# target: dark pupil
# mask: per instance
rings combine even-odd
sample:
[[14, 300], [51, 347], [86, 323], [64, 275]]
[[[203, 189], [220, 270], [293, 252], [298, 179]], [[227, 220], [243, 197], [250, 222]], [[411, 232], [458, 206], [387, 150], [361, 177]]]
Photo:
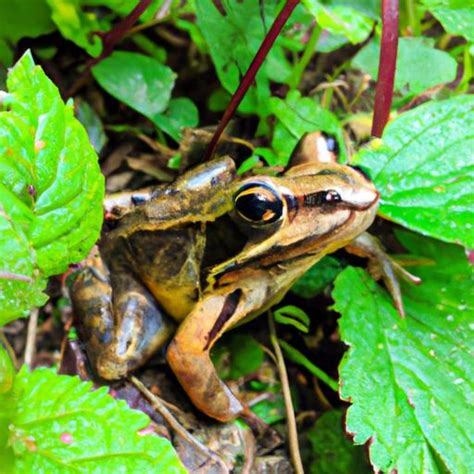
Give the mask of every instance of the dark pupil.
[[328, 151], [337, 154], [339, 153], [339, 146], [337, 141], [336, 138], [330, 135], [323, 133], [325, 134], [323, 134], [326, 139], [326, 143]]
[[256, 192], [249, 194], [244, 194], [237, 197], [235, 204], [236, 210], [247, 219], [254, 222], [271, 223], [279, 219], [282, 213], [282, 204], [280, 200], [276, 198], [269, 200], [268, 196]]

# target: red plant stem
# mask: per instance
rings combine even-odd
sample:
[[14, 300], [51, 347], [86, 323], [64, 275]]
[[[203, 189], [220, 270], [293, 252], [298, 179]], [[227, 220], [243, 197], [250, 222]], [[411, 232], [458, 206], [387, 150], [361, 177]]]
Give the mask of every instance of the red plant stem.
[[103, 44], [102, 53], [97, 58], [93, 58], [88, 62], [87, 67], [90, 68], [110, 55], [113, 51], [116, 44], [121, 41], [131, 28], [138, 20], [142, 14], [152, 2], [152, 0], [140, 0], [134, 9], [108, 32], [106, 33], [95, 33], [102, 38]]
[[375, 98], [373, 123], [372, 124], [372, 135], [376, 137], [381, 137], [386, 124], [388, 121], [392, 102], [398, 44], [399, 0], [382, 0], [382, 34], [378, 75]]
[[299, 0], [288, 0], [274, 21], [272, 25], [239, 85], [224, 113], [222, 118], [208, 146], [205, 156], [205, 160], [211, 159], [222, 133], [240, 104], [247, 91], [254, 81], [255, 77], [268, 53], [292, 12], [299, 2]]

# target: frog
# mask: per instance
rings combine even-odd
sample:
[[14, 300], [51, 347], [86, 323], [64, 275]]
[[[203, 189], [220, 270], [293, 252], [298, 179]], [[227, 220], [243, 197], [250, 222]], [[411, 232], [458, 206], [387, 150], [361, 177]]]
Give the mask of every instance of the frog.
[[224, 333], [258, 316], [280, 302], [295, 281], [323, 257], [355, 242], [369, 228], [376, 216], [380, 195], [370, 178], [358, 168], [337, 162], [337, 140], [319, 131], [304, 136], [290, 158], [288, 168], [279, 175], [258, 174], [239, 176], [236, 172], [236, 164], [230, 156], [217, 157], [187, 171], [170, 184], [130, 197], [129, 207], [102, 238], [98, 251], [78, 274], [71, 287], [71, 297], [81, 339], [85, 345], [87, 355], [97, 375], [102, 379], [115, 380], [123, 378], [141, 366], [171, 339], [166, 351], [166, 358], [177, 379], [194, 405], [209, 417], [225, 422], [250, 415], [248, 408], [219, 377], [210, 357], [210, 351]]

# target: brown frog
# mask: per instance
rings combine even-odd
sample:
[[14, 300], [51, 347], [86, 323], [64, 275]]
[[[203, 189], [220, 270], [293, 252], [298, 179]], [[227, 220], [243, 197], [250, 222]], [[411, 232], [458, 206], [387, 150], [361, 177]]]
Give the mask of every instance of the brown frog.
[[135, 200], [133, 208], [119, 219], [117, 227], [105, 236], [95, 265], [84, 268], [73, 284], [72, 297], [81, 335], [85, 343], [88, 356], [99, 375], [106, 379], [119, 379], [144, 363], [172, 334], [174, 327], [168, 316], [178, 322], [179, 326], [167, 350], [167, 360], [190, 399], [204, 413], [218, 420], [227, 421], [247, 413], [246, 408], [219, 378], [209, 356], [210, 350], [223, 333], [235, 326], [260, 314], [282, 299], [295, 280], [325, 255], [347, 245], [368, 228], [375, 218], [379, 195], [372, 182], [357, 169], [333, 162], [337, 150], [333, 139], [317, 133], [306, 136], [294, 153], [288, 170], [279, 177], [262, 176], [240, 177], [236, 175], [234, 161], [229, 157], [218, 158], [186, 172], [173, 183]]

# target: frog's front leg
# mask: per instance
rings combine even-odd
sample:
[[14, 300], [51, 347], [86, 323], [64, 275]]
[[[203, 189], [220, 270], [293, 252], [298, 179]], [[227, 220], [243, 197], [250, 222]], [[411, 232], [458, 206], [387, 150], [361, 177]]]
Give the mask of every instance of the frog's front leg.
[[228, 285], [216, 291], [205, 293], [192, 311], [181, 324], [168, 349], [167, 358], [172, 369], [180, 383], [196, 407], [209, 416], [224, 422], [234, 419], [247, 410], [244, 406], [219, 377], [210, 358], [210, 350], [223, 333], [247, 316], [259, 310], [268, 303], [273, 291], [269, 277], [262, 272], [262, 275], [257, 275], [248, 282], [244, 279]]
[[408, 281], [415, 284], [421, 283], [421, 279], [411, 274], [389, 256], [381, 243], [378, 239], [367, 232], [364, 232], [346, 246], [346, 250], [351, 253], [358, 256], [368, 258], [369, 262], [368, 269], [373, 278], [377, 280], [382, 278], [392, 298], [394, 305], [401, 316], [404, 318], [405, 314], [401, 292], [397, 274]]
[[78, 329], [85, 346], [88, 357], [94, 369], [101, 378], [112, 380], [122, 378], [135, 369], [144, 364], [147, 360], [171, 335], [174, 327], [161, 312], [150, 293], [127, 271], [115, 271], [109, 274], [107, 268], [101, 263], [86, 267], [80, 271], [71, 288], [71, 295]]

